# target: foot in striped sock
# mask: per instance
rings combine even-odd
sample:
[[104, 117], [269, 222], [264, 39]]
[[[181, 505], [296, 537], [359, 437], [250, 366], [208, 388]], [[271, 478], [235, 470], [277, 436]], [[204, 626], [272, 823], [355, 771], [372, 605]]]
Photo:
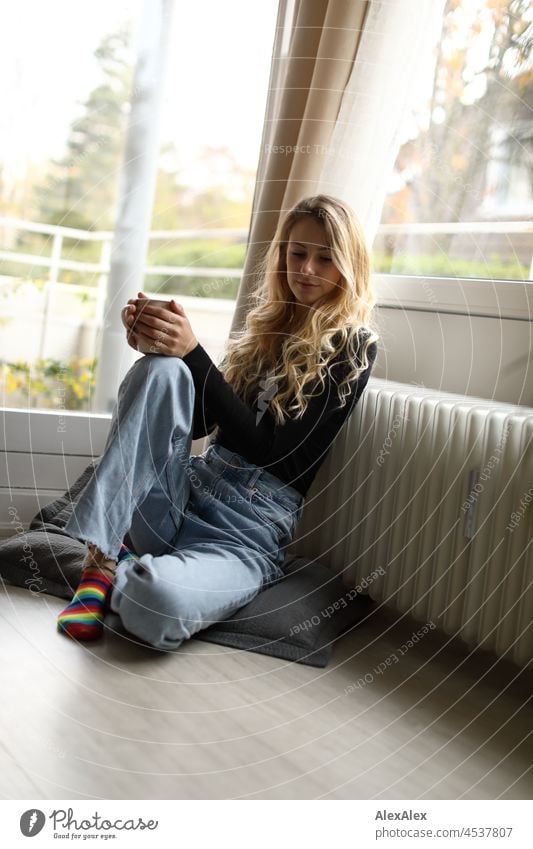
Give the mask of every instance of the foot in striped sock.
[[[57, 625], [58, 630], [79, 641], [90, 641], [99, 639], [103, 632], [104, 613], [112, 586], [114, 577], [112, 569], [105, 565], [96, 563], [92, 548], [87, 559], [87, 563], [82, 572], [82, 576], [78, 587], [71, 602], [58, 616]], [[114, 564], [113, 561], [104, 561], [105, 564]]]
[[136, 555], [126, 545], [122, 544], [118, 557], [118, 562], [133, 560], [139, 560], [139, 557]]

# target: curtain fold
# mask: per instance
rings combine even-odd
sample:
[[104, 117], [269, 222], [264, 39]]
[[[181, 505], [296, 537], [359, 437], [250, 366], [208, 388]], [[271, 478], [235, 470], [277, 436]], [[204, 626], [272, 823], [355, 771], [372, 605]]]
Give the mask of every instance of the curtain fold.
[[364, 0], [294, 0], [280, 5], [272, 62], [272, 68], [262, 144], [259, 161], [246, 260], [232, 325], [232, 333], [242, 328], [249, 304], [248, 297], [254, 286], [257, 264], [274, 235], [280, 212], [288, 209], [301, 197], [314, 191], [322, 172], [325, 155], [355, 58], [368, 3]]
[[[330, 141], [330, 148], [316, 191], [341, 197], [353, 207], [363, 224], [368, 241], [372, 244], [379, 225], [388, 184], [400, 146], [406, 137], [411, 104], [426, 79], [432, 80], [433, 28], [440, 30], [446, 0], [417, 0], [416, 6], [396, 0], [372, 0], [355, 62], [343, 95], [341, 108]], [[410, 5], [412, 14], [407, 14]]]
[[371, 244], [379, 223], [388, 180], [401, 142], [401, 130], [431, 45], [431, 27], [440, 25], [446, 0], [280, 0], [263, 136], [254, 195], [246, 260], [230, 333], [241, 331], [256, 282], [257, 267], [276, 230], [279, 216], [303, 197], [322, 192], [332, 194], [350, 203], [358, 214]]

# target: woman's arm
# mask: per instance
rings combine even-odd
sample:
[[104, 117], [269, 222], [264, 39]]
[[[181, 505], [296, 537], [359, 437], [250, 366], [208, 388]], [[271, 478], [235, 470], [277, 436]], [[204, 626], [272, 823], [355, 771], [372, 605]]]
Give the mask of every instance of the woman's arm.
[[[195, 399], [194, 435], [203, 436], [218, 425], [229, 440], [239, 445], [239, 451], [252, 462], [262, 465], [276, 457], [285, 456], [306, 441], [314, 432], [323, 439], [347, 416], [361, 395], [368, 380], [377, 351], [376, 345], [370, 346], [368, 353], [370, 365], [353, 384], [345, 406], [339, 410], [337, 386], [350, 370], [350, 364], [339, 354], [332, 365], [321, 394], [310, 398], [305, 414], [297, 420], [288, 419], [280, 426], [267, 408], [261, 410], [257, 404], [253, 408], [243, 401], [213, 362], [194, 334], [183, 307], [172, 300], [170, 304], [171, 312], [157, 307], [146, 307], [136, 323], [130, 313], [127, 319], [130, 328], [134, 325], [137, 334], [152, 341], [162, 355], [181, 357], [190, 369], [195, 385]], [[330, 419], [333, 427], [323, 428]], [[130, 302], [135, 313], [135, 300]]]
[[278, 425], [267, 407], [257, 422], [259, 407], [250, 407], [240, 398], [215, 365], [199, 342], [183, 359], [191, 370], [197, 396], [205, 397], [210, 413], [221, 428], [234, 443], [238, 443], [242, 454], [259, 465], [287, 455], [300, 446], [316, 432], [317, 436], [331, 423], [337, 430], [358, 401], [368, 381], [377, 352], [377, 347], [374, 342], [368, 349], [369, 366], [352, 385], [351, 392], [344, 407], [339, 408], [337, 386], [350, 369], [345, 360], [340, 359], [332, 365], [323, 393], [310, 398], [305, 414], [297, 420], [287, 419], [283, 425]]
[[[204, 402], [205, 400], [195, 391], [193, 421], [193, 428], [192, 439], [198, 439], [210, 434], [216, 426], [216, 423], [210, 415]], [[121, 312], [121, 320], [127, 332], [127, 342], [134, 350], [138, 350], [138, 345], [139, 337], [132, 327], [135, 319], [136, 305], [136, 299], [131, 299]], [[143, 292], [139, 292], [139, 299], [147, 299]], [[141, 327], [141, 322], [138, 322], [137, 327]], [[191, 344], [195, 344], [196, 340], [194, 339]]]

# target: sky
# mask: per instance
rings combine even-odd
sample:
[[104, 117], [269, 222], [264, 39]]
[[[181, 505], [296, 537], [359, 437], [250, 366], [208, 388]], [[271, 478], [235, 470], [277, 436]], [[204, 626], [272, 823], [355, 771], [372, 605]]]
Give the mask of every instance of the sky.
[[[193, 176], [195, 158], [202, 145], [228, 145], [240, 163], [251, 168], [256, 168], [262, 129], [278, 4], [277, 0], [229, 0], [225, 4], [212, 0], [193, 3], [175, 0], [170, 37], [170, 50], [162, 120], [162, 140], [174, 141], [178, 151], [178, 164]], [[2, 107], [0, 111], [0, 157], [13, 178], [23, 176], [29, 165], [62, 154], [70, 122], [80, 112], [76, 102], [84, 99], [98, 80], [96, 59], [92, 55], [103, 35], [114, 31], [124, 18], [139, 22], [142, 0], [38, 0], [18, 0], [2, 7], [0, 32], [0, 68], [2, 83]]]

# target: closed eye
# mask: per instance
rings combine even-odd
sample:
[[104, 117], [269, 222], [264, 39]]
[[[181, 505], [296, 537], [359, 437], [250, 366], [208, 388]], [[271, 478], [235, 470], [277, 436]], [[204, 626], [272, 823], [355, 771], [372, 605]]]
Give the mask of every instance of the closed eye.
[[[292, 250], [291, 255], [295, 257], [301, 257], [306, 256], [304, 252], [293, 251]], [[332, 258], [329, 256], [322, 256], [321, 255], [320, 260], [327, 263], [332, 262]]]

